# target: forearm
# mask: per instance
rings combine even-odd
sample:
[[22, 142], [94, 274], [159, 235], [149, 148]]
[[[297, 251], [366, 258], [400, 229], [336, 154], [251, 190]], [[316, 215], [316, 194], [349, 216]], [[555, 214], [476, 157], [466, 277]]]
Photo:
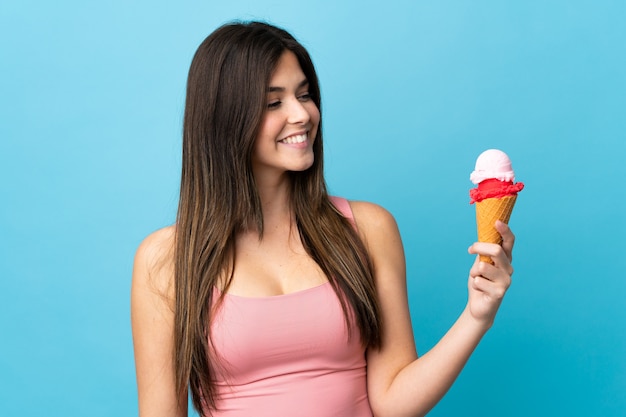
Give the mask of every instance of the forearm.
[[428, 352], [402, 369], [393, 380], [385, 394], [379, 410], [375, 410], [377, 417], [394, 416], [421, 416], [426, 414], [445, 394], [456, 379], [479, 342], [490, 326], [474, 320], [467, 307], [455, 323], [441, 340]]

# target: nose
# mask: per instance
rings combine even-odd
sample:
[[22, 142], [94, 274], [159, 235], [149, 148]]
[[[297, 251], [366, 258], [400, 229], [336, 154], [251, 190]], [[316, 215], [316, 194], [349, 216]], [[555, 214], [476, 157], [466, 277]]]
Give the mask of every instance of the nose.
[[288, 122], [292, 124], [305, 124], [309, 122], [310, 116], [309, 112], [302, 102], [295, 98], [291, 102], [289, 109], [288, 118]]

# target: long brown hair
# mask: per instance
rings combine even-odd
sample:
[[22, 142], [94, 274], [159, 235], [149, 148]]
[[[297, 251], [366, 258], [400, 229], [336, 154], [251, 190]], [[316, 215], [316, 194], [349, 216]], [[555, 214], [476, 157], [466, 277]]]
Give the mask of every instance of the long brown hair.
[[[260, 200], [252, 172], [253, 147], [266, 106], [266, 91], [272, 74], [282, 53], [287, 49], [295, 54], [308, 81], [312, 99], [321, 111], [319, 84], [313, 64], [307, 51], [285, 30], [260, 22], [226, 24], [218, 29], [202, 42], [192, 60], [188, 78], [183, 133], [183, 155], [180, 197], [176, 226], [175, 271], [175, 347], [176, 385], [181, 398], [190, 387], [194, 407], [199, 411], [216, 408], [218, 400], [213, 379], [217, 358], [211, 344], [210, 325], [214, 310], [226, 291], [233, 273], [235, 236], [238, 231], [252, 228], [263, 234], [263, 221]], [[350, 222], [345, 219], [330, 202], [323, 175], [323, 145], [321, 123], [313, 145], [314, 164], [304, 172], [291, 172], [291, 204], [301, 239], [306, 250], [325, 273], [341, 301], [347, 324], [356, 323], [362, 344], [371, 347], [380, 346], [381, 326], [371, 263], [365, 248]], [[225, 279], [224, 290], [218, 300], [214, 300], [214, 291], [221, 279]]]

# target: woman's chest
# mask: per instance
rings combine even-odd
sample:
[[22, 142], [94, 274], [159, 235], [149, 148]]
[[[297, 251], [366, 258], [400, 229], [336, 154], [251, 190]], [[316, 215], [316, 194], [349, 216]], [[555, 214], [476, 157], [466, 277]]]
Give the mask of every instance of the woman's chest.
[[327, 283], [298, 292], [274, 297], [251, 298], [226, 295], [224, 302], [214, 317], [211, 332], [212, 341], [220, 363], [224, 369], [216, 369], [219, 376], [230, 384], [239, 385], [274, 376], [297, 372], [323, 372], [360, 366], [363, 361], [364, 351], [360, 344], [358, 331], [354, 329], [349, 339], [342, 307], [330, 284]]
[[306, 252], [299, 239], [295, 237], [288, 238], [284, 236], [277, 237], [268, 233], [260, 242], [257, 237], [238, 239], [235, 253], [232, 278], [227, 293], [247, 297], [264, 297], [282, 295], [299, 292], [322, 284], [328, 281], [320, 267]]

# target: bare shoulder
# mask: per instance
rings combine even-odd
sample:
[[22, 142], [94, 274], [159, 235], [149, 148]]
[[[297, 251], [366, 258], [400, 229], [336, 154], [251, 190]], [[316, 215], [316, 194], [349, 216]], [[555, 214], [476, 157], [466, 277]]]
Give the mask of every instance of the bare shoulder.
[[405, 285], [405, 264], [404, 251], [399, 230], [394, 217], [388, 210], [374, 203], [354, 201], [350, 203], [359, 232], [373, 263], [377, 285], [382, 289], [393, 282], [400, 288]]
[[362, 236], [368, 241], [374, 237], [383, 236], [389, 236], [389, 234], [398, 234], [397, 224], [392, 214], [387, 210], [381, 206], [374, 203], [361, 201], [350, 201], [350, 205], [352, 209], [357, 226]]
[[152, 233], [143, 240], [136, 251], [133, 272], [133, 288], [142, 288], [146, 290], [150, 290], [162, 296], [167, 296], [172, 295], [173, 285], [175, 233], [175, 226], [168, 226]]

